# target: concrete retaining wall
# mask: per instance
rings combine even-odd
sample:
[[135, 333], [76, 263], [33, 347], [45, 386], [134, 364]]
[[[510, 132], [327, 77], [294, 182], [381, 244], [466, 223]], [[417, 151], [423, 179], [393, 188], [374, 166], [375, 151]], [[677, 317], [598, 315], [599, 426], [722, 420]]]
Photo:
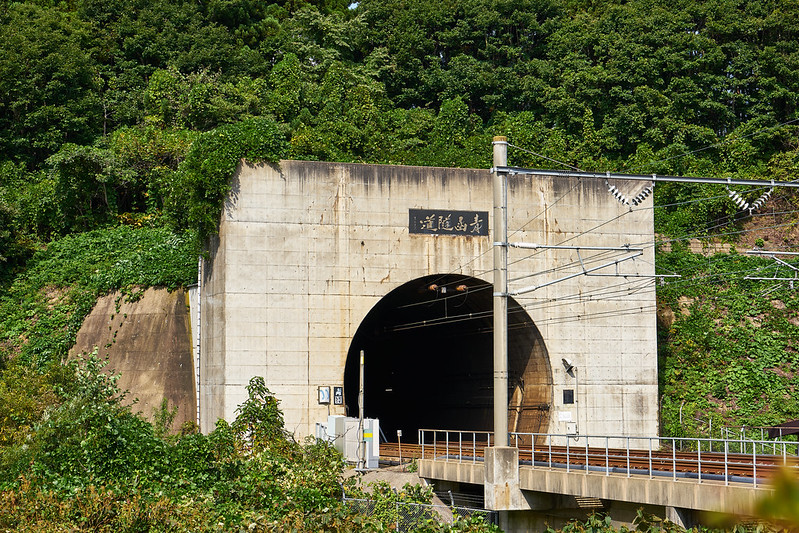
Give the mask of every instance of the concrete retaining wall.
[[196, 405], [195, 384], [187, 294], [182, 289], [170, 292], [162, 288], [148, 288], [137, 300], [131, 301], [123, 294], [116, 292], [101, 297], [85, 320], [77, 336], [75, 347], [70, 352], [71, 356], [98, 348], [98, 356], [108, 358], [107, 371], [120, 374], [119, 389], [130, 391], [126, 401], [130, 403], [137, 399], [133, 409], [150, 418], [154, 410], [160, 408], [163, 399], [167, 399], [171, 408], [178, 406], [172, 429], [177, 430], [186, 421], [196, 421]]

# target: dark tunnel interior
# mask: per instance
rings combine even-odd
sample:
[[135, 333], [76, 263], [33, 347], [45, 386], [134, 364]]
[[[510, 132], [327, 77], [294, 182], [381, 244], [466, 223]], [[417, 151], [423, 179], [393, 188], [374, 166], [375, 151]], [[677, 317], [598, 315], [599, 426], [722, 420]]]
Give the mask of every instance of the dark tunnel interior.
[[[493, 288], [486, 281], [454, 274], [420, 278], [397, 288], [380, 300], [361, 323], [349, 349], [344, 375], [345, 399], [348, 416], [358, 416], [359, 363], [360, 351], [364, 351], [364, 415], [369, 418], [378, 418], [385, 437], [390, 441], [396, 441], [398, 430], [402, 430], [402, 442], [417, 442], [417, 429], [491, 430], [493, 422]], [[541, 336], [527, 313], [514, 300], [508, 303], [510, 431], [538, 431], [547, 417], [551, 391], [551, 372]]]

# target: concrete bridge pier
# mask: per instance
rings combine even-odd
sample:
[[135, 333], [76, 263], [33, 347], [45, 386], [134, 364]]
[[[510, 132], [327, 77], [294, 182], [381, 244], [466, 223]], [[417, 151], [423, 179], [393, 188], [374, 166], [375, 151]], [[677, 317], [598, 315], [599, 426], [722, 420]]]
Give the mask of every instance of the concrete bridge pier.
[[665, 509], [665, 518], [673, 523], [678, 525], [686, 529], [689, 529], [699, 524], [696, 514], [696, 512], [690, 509], [680, 507], [666, 506]]
[[522, 491], [520, 484], [518, 464], [519, 464], [519, 449], [514, 447], [498, 447], [485, 448], [485, 479], [484, 490], [485, 504], [488, 509], [497, 511], [532, 510], [547, 510], [552, 508], [553, 502], [550, 494], [532, 491]]
[[553, 508], [553, 502], [550, 494], [522, 490], [520, 485], [518, 463], [519, 465], [519, 448], [498, 446], [485, 448], [485, 478], [484, 489], [485, 505], [487, 509], [497, 511], [499, 515], [499, 525], [506, 532], [515, 531], [510, 512], [523, 511], [548, 510]]

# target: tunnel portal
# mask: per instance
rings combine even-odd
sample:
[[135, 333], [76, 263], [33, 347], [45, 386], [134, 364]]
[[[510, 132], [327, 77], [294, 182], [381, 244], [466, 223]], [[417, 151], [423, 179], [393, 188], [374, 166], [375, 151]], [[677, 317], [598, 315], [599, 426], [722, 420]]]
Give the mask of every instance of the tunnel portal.
[[[344, 379], [346, 407], [349, 416], [358, 416], [359, 355], [364, 350], [364, 413], [366, 417], [379, 418], [382, 430], [388, 440], [394, 441], [401, 429], [403, 442], [416, 442], [418, 428], [491, 431], [493, 422], [493, 288], [489, 283], [476, 278], [457, 275], [430, 275], [411, 281], [393, 290], [375, 305], [359, 326], [348, 352]], [[531, 317], [511, 298], [508, 303], [509, 431], [530, 432], [545, 431], [548, 426], [552, 389], [551, 369], [543, 340]]]

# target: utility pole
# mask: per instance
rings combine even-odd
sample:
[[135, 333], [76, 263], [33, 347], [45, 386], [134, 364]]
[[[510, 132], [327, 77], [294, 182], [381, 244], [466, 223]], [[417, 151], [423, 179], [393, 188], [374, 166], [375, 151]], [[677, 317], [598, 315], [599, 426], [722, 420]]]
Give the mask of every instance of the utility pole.
[[493, 138], [493, 236], [494, 281], [493, 292], [493, 315], [494, 331], [493, 335], [494, 397], [494, 444], [485, 449], [485, 470], [484, 493], [486, 508], [499, 511], [500, 527], [508, 528], [508, 511], [529, 509], [519, 484], [519, 448], [509, 446], [508, 431], [508, 332], [507, 328], [508, 292], [508, 279], [507, 182], [510, 172], [499, 168], [507, 166], [507, 138], [502, 136]]
[[507, 218], [507, 172], [501, 173], [496, 169], [507, 166], [507, 156], [508, 142], [506, 137], [498, 136], [493, 138], [493, 222], [494, 234], [493, 251], [494, 273], [493, 296], [493, 322], [494, 326], [493, 343], [493, 361], [494, 375], [493, 379], [494, 397], [494, 431], [495, 439], [494, 446], [508, 446], [508, 373], [507, 284], [508, 251]]
[[366, 469], [366, 443], [364, 435], [364, 354], [364, 350], [360, 350], [359, 375], [359, 393], [358, 397], [359, 405], [359, 417], [358, 436], [359, 440], [358, 455], [358, 465], [357, 470], [362, 470]]

